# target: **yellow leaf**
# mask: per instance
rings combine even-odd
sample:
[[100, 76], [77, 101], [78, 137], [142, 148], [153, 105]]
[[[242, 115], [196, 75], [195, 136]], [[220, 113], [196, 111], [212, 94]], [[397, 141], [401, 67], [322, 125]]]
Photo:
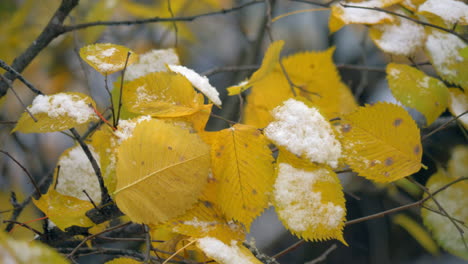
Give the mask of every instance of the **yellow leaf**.
[[60, 93], [52, 95], [38, 95], [33, 101], [31, 106], [28, 106], [28, 110], [32, 113], [37, 120], [36, 123], [26, 111], [21, 116], [12, 132], [18, 131], [25, 133], [40, 133], [60, 131], [72, 128], [79, 125], [98, 120], [98, 118], [93, 109], [95, 105], [94, 101], [88, 96], [84, 94], [73, 92], [69, 92], [65, 93]]
[[138, 261], [134, 259], [122, 257], [113, 259], [110, 261], [105, 262], [105, 264], [139, 264], [144, 263], [139, 261]]
[[[457, 88], [449, 88], [449, 100], [448, 107], [453, 116], [457, 116], [463, 113], [468, 110], [468, 89], [464, 89], [466, 90], [464, 92]], [[468, 114], [465, 114], [459, 118], [458, 121], [460, 121], [467, 130], [468, 128]]]
[[452, 0], [428, 0], [419, 6], [417, 14], [425, 16], [431, 23], [435, 20], [444, 21], [441, 23], [436, 24], [446, 28], [453, 28], [457, 25], [468, 25], [468, 5], [462, 1]]
[[200, 109], [196, 112], [190, 115], [183, 116], [177, 117], [161, 117], [158, 119], [167, 120], [170, 122], [174, 122], [178, 124], [187, 124], [186, 126], [192, 127], [196, 132], [200, 133], [204, 132], [205, 127], [210, 117], [212, 106], [212, 104], [207, 104], [209, 105], [204, 105], [200, 107]]
[[421, 225], [411, 218], [403, 214], [397, 214], [393, 219], [394, 223], [399, 225], [411, 234], [415, 240], [419, 242], [427, 251], [434, 255], [439, 255], [439, 250], [437, 245], [431, 237], [430, 235]]
[[127, 109], [132, 112], [151, 115], [157, 117], [174, 117], [190, 115], [198, 111], [203, 104], [203, 96], [196, 93], [191, 84], [186, 78], [178, 74], [166, 72], [154, 72], [124, 84], [124, 88], [122, 102]]
[[[332, 59], [334, 48], [331, 48], [323, 52], [303, 52], [295, 54], [283, 59], [283, 64], [289, 76], [295, 85], [299, 85], [302, 89], [294, 88], [297, 95], [306, 99], [310, 106], [317, 107], [323, 115], [330, 119], [352, 111], [357, 107], [353, 96], [348, 87], [341, 82], [340, 77]], [[251, 92], [247, 97], [247, 102], [244, 118], [244, 123], [258, 127], [266, 127], [273, 119], [270, 113], [273, 109], [288, 99], [294, 97], [292, 93], [291, 88], [279, 65], [277, 65], [274, 71], [264, 78], [253, 85]]]
[[248, 229], [251, 223], [268, 205], [268, 194], [271, 191], [274, 180], [274, 176], [273, 158], [270, 150], [268, 146], [269, 142], [261, 133], [259, 130], [251, 126], [237, 124], [232, 127], [221, 131], [212, 133], [211, 146], [212, 169], [215, 177], [219, 182], [218, 193], [218, 199], [220, 206], [227, 217], [237, 220], [245, 225]]
[[39, 200], [33, 200], [34, 204], [59, 228], [64, 231], [67, 228], [73, 225], [85, 227], [90, 227], [94, 225], [93, 222], [84, 214], [89, 210], [93, 208], [93, 206], [90, 202], [81, 200], [72, 196], [64, 195], [51, 188], [46, 194], [43, 194]]
[[342, 141], [345, 162], [355, 171], [360, 175], [377, 182], [391, 182], [407, 176], [418, 171], [421, 167], [422, 148], [420, 140], [420, 132], [411, 116], [400, 106], [388, 103], [379, 103], [358, 108], [358, 110], [345, 116], [341, 125]]
[[48, 246], [38, 241], [28, 241], [16, 240], [9, 236], [2, 230], [0, 230], [0, 260], [5, 264], [9, 263], [14, 264], [22, 264], [26, 263], [31, 264], [40, 264], [44, 263], [57, 264], [66, 264], [70, 262], [66, 259], [56, 251]]
[[97, 44], [85, 46], [80, 49], [80, 57], [84, 60], [97, 71], [103, 75], [107, 75], [124, 69], [128, 52], [130, 54], [127, 65], [130, 65], [135, 62], [138, 58], [137, 54], [136, 54], [126, 47], [114, 44], [106, 43], [99, 43]]
[[386, 71], [390, 90], [396, 99], [405, 105], [414, 108], [423, 114], [426, 118], [426, 125], [430, 125], [446, 110], [449, 96], [448, 90], [444, 83], [435, 78], [429, 77], [423, 72], [415, 68], [408, 65], [390, 63], [387, 67]]
[[197, 245], [206, 255], [214, 260], [220, 264], [236, 264], [240, 263], [251, 264], [261, 264], [261, 262], [246, 248], [242, 245], [238, 245], [238, 241], [231, 241], [230, 244], [226, 244], [219, 240], [215, 238], [209, 237], [205, 237], [197, 240]]
[[307, 240], [314, 241], [318, 241], [332, 239], [336, 239], [347, 245], [343, 237], [343, 230], [346, 214], [345, 201], [340, 182], [337, 176], [328, 166], [322, 165], [318, 166], [311, 163], [307, 164], [291, 155], [285, 155], [281, 151], [278, 161], [277, 178], [274, 185], [273, 198], [273, 203], [280, 219], [285, 227], [294, 234]]
[[201, 193], [209, 173], [210, 160], [208, 146], [201, 140], [199, 136], [179, 127], [157, 120], [150, 120], [139, 123], [134, 130], [133, 136], [122, 142], [118, 150], [118, 161], [116, 170], [117, 184], [115, 193], [115, 199], [119, 208], [135, 222], [149, 224], [157, 224], [182, 214], [194, 204]]
[[196, 238], [200, 238], [208, 236], [213, 237], [226, 243], [228, 243], [232, 240], [236, 240], [241, 241], [245, 239], [245, 231], [242, 226], [232, 221], [227, 220], [218, 206], [217, 195], [217, 190], [219, 183], [214, 179], [209, 179], [207, 185], [197, 203], [191, 209], [181, 216], [172, 219], [163, 225], [174, 232]]
[[468, 89], [468, 58], [462, 56], [462, 52], [464, 48], [468, 47], [466, 43], [458, 37], [451, 34], [434, 29], [425, 29], [429, 31], [425, 45], [425, 50], [426, 50], [431, 62], [439, 76], [443, 78], [447, 82], [460, 85], [465, 89]]
[[253, 73], [251, 78], [246, 82], [242, 83], [242, 85], [234, 86], [227, 88], [228, 92], [228, 95], [234, 95], [239, 94], [249, 88], [254, 84], [264, 78], [274, 70], [280, 59], [280, 54], [282, 49], [284, 45], [284, 40], [279, 40], [270, 44], [264, 56], [261, 67], [257, 71]]
[[[463, 259], [468, 260], [468, 252], [463, 241], [468, 241], [468, 233], [465, 231], [461, 238], [458, 230], [446, 216], [438, 214], [426, 209], [422, 208], [421, 213], [425, 226], [429, 228], [432, 232], [433, 236], [439, 245], [447, 251]], [[465, 196], [468, 192], [468, 181], [461, 181], [438, 193], [436, 198], [441, 207], [444, 208], [448, 215], [463, 222], [468, 222], [468, 201]], [[455, 177], [448, 175], [440, 169], [438, 172], [431, 176], [426, 184], [426, 186], [429, 190], [432, 193], [440, 188], [456, 179]], [[428, 207], [437, 210], [438, 208], [434, 201], [430, 199], [424, 205]], [[462, 230], [465, 227], [461, 226]]]

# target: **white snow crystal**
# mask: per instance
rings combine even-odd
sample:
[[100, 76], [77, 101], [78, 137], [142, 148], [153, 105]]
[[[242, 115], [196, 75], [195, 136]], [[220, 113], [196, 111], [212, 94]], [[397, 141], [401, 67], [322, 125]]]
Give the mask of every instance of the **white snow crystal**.
[[33, 100], [32, 105], [27, 108], [32, 114], [47, 113], [49, 117], [54, 118], [65, 116], [73, 118], [77, 123], [81, 124], [90, 121], [90, 119], [97, 117], [95, 113], [91, 107], [78, 95], [72, 94], [59, 93], [54, 95], [39, 95]]
[[247, 264], [254, 263], [238, 248], [236, 241], [232, 240], [230, 246], [225, 244], [221, 241], [215, 238], [211, 237], [205, 237], [197, 240], [198, 246], [208, 257], [212, 258], [218, 262], [222, 263], [231, 264]]
[[119, 121], [118, 130], [113, 133], [120, 139], [116, 143], [119, 145], [125, 140], [131, 137], [136, 126], [141, 122], [151, 120], [151, 116], [141, 116], [137, 118], [129, 120], [123, 120]]
[[177, 65], [169, 65], [170, 70], [174, 72], [178, 73], [186, 77], [192, 84], [196, 88], [211, 100], [215, 105], [220, 106], [222, 103], [219, 97], [219, 92], [210, 84], [208, 79], [206, 76], [202, 76], [197, 73], [191, 69], [183, 66]]
[[303, 103], [293, 99], [289, 99], [282, 105], [275, 108], [272, 113], [275, 120], [268, 125], [265, 129], [265, 135], [278, 145], [283, 146], [289, 151], [299, 156], [305, 155], [311, 162], [325, 163], [336, 169], [342, 151], [340, 142], [336, 139], [330, 124], [315, 108], [309, 108]]
[[[386, 13], [373, 10], [362, 9], [358, 8], [344, 7], [338, 2], [335, 6], [342, 10], [342, 14], [341, 18], [345, 23], [368, 24], [377, 24], [383, 20], [387, 20], [392, 21], [393, 17]], [[368, 0], [370, 1], [354, 2], [340, 2], [344, 4], [349, 4], [353, 6], [367, 7], [372, 8], [376, 7], [379, 8], [384, 7], [384, 1], [380, 0]]]
[[468, 5], [460, 1], [450, 0], [428, 0], [418, 7], [418, 12], [428, 12], [436, 15], [443, 19], [443, 20], [449, 24], [446, 26], [451, 26], [456, 23], [464, 22], [468, 22]]
[[[58, 163], [60, 167], [56, 189], [59, 192], [65, 195], [72, 196], [82, 200], [89, 201], [83, 190], [87, 192], [95, 203], [100, 203], [101, 199], [101, 192], [96, 174], [88, 158], [80, 146], [77, 145], [70, 150], [66, 155], [61, 157]], [[99, 165], [100, 157], [94, 150], [92, 146], [88, 146], [95, 160]]]
[[433, 30], [426, 40], [425, 46], [429, 53], [433, 61], [433, 64], [436, 69], [443, 74], [450, 76], [456, 76], [457, 72], [454, 70], [448, 69], [448, 66], [458, 61], [463, 61], [463, 57], [459, 56], [459, 50], [467, 46], [461, 39], [458, 38], [458, 37], [448, 33], [444, 33], [436, 30]]
[[125, 75], [125, 80], [129, 81], [133, 80], [153, 72], [167, 71], [166, 64], [179, 64], [179, 59], [174, 49], [156, 49], [148, 52], [139, 56], [138, 62], [128, 66]]
[[297, 169], [286, 163], [280, 163], [277, 178], [274, 187], [274, 198], [277, 204], [282, 210], [277, 210], [279, 215], [293, 231], [300, 232], [304, 231], [310, 228], [317, 228], [319, 224], [326, 225], [331, 228], [337, 228], [346, 214], [343, 208], [330, 202], [323, 203], [321, 192], [313, 189], [313, 185], [317, 182], [334, 181], [327, 170], [321, 168], [314, 171], [306, 171]]

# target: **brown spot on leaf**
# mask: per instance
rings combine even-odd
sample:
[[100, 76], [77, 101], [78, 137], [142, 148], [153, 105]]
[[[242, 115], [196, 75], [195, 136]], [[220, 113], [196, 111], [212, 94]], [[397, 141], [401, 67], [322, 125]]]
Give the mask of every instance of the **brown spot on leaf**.
[[435, 106], [439, 106], [440, 104], [437, 100], [435, 103]]
[[388, 158], [384, 161], [385, 166], [391, 166], [394, 162], [393, 158], [390, 157]]
[[403, 119], [399, 118], [398, 118], [394, 120], [393, 125], [396, 127], [400, 126], [403, 121]]
[[389, 177], [390, 175], [390, 173], [388, 172], [384, 172], [384, 176]]
[[370, 166], [372, 167], [374, 166], [379, 162], [377, 160], [373, 160], [370, 162]]
[[315, 67], [315, 64], [310, 64], [310, 66], [308, 66], [312, 69], [315, 69], [316, 65]]
[[420, 155], [419, 154], [421, 150], [420, 151], [420, 146], [418, 145], [414, 147], [414, 152], [416, 155]]
[[221, 152], [216, 152], [216, 157], [220, 157], [221, 156]]
[[141, 161], [141, 165], [144, 166], [145, 162], [143, 161]]
[[167, 150], [171, 150], [174, 149], [170, 146], [166, 147], [169, 149]]
[[208, 208], [212, 208], [213, 206], [213, 204], [211, 202], [207, 201], [203, 201], [204, 206]]
[[257, 137], [260, 136], [261, 132], [261, 131], [257, 129], [257, 131], [256, 129], [253, 133], [253, 135]]
[[219, 147], [220, 151], [224, 150], [225, 146], [223, 145], [222, 145]]
[[248, 146], [247, 142], [246, 144], [245, 142], [244, 147], [247, 148]]
[[342, 129], [341, 129], [343, 133], [345, 133], [349, 132], [352, 128], [353, 127], [349, 124], [344, 124], [343, 126], [342, 124]]
[[184, 156], [180, 156], [179, 158], [179, 162], [180, 160], [181, 162], [186, 160], [186, 157]]
[[254, 188], [252, 191], [253, 196], [254, 195], [258, 194], [257, 193], [257, 192]]

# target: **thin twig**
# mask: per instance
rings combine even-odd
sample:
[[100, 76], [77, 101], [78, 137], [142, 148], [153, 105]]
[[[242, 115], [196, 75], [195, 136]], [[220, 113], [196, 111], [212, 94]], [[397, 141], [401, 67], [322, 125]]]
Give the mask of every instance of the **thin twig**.
[[39, 231], [35, 229], [24, 223], [12, 220], [3, 220], [3, 223], [10, 223], [18, 225], [28, 229], [33, 232], [40, 236], [44, 236], [42, 235], [44, 234]]
[[[42, 92], [34, 87], [30, 82], [25, 79], [22, 75], [13, 68], [11, 67], [6, 63], [2, 60], [0, 58], [0, 67], [4, 69], [8, 72], [12, 74], [30, 89], [33, 93], [38, 94], [42, 94]], [[2, 75], [2, 78], [11, 89], [11, 83], [8, 82], [12, 81], [6, 77]]]
[[116, 115], [112, 95], [108, 86], [108, 76], [106, 73], [104, 77], [105, 86], [104, 86], [107, 93], [109, 97], [111, 110], [113, 123], [114, 125], [113, 127], [115, 128]]
[[317, 264], [317, 263], [325, 261], [330, 253], [331, 253], [338, 247], [336, 246], [338, 245], [334, 244], [331, 246], [318, 257], [310, 261], [305, 263], [306, 264]]
[[9, 80], [5, 77], [2, 75], [0, 75], [0, 77], [7, 85], [17, 99], [28, 114], [34, 121], [34, 122], [38, 122], [37, 118], [32, 114], [26, 105], [22, 100], [18, 94], [16, 92], [12, 85], [10, 80]]
[[145, 234], [145, 242], [146, 250], [145, 254], [146, 254], [144, 261], [145, 264], [151, 262], [151, 250], [152, 246], [151, 241], [150, 230], [148, 226], [147, 225], [143, 225], [144, 230]]
[[464, 115], [468, 113], [468, 110], [460, 114], [455, 117], [454, 117], [437, 128], [433, 130], [427, 134], [422, 137], [421, 141], [424, 141], [431, 136], [441, 130], [448, 126], [451, 122], [455, 121]]
[[95, 203], [86, 190], [83, 189], [82, 192], [86, 195], [88, 199], [91, 203], [95, 209], [99, 210], [99, 209], [96, 205]]
[[17, 160], [10, 154], [7, 152], [3, 150], [0, 150], [0, 153], [2, 153], [9, 157], [14, 162], [24, 171], [33, 185], [37, 194], [39, 198], [41, 197], [41, 193], [36, 181], [26, 168]]
[[[174, 28], [175, 36], [175, 47], [179, 46], [178, 45], [178, 29], [176, 21], [173, 21], [172, 23]], [[174, 18], [175, 16], [172, 9], [171, 4], [171, 0], [167, 0], [168, 10], [171, 16], [171, 18]]]
[[115, 121], [114, 119], [114, 127], [118, 127], [118, 123], [119, 123], [122, 105], [123, 91], [123, 87], [125, 76], [126, 70], [128, 65], [128, 61], [131, 54], [131, 52], [128, 52], [127, 55], [124, 67], [122, 73], [121, 78], [120, 89], [118, 106], [117, 117]]

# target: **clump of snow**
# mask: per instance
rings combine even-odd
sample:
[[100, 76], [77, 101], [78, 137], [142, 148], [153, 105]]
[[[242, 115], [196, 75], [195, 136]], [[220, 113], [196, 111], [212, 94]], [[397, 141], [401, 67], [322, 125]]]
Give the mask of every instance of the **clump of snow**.
[[136, 126], [141, 122], [151, 120], [151, 116], [141, 116], [137, 118], [129, 120], [123, 120], [119, 121], [118, 130], [113, 133], [118, 137], [117, 145], [119, 145], [125, 140], [131, 137]]
[[447, 68], [454, 63], [463, 61], [463, 57], [459, 55], [459, 50], [467, 46], [461, 39], [460, 39], [452, 34], [442, 32], [437, 30], [433, 30], [426, 40], [425, 46], [428, 51], [433, 62], [434, 67], [441, 73], [445, 75], [452, 76], [456, 76], [457, 74], [456, 70], [451, 69]]
[[[99, 183], [94, 170], [88, 158], [80, 146], [75, 146], [69, 150], [67, 154], [61, 157], [58, 163], [60, 167], [59, 174], [58, 174], [56, 190], [62, 194], [75, 197], [79, 199], [88, 201], [89, 200], [83, 191], [84, 189], [95, 203], [100, 203], [101, 199], [101, 191], [99, 185]], [[88, 146], [95, 160], [99, 165], [100, 157], [94, 150], [92, 146]]]
[[385, 1], [379, 0], [368, 0], [370, 1], [354, 2], [343, 2], [337, 3], [334, 7], [338, 9], [341, 14], [340, 18], [347, 24], [376, 24], [380, 23], [385, 20], [389, 21], [393, 21], [393, 17], [390, 15], [383, 12], [372, 10], [348, 7], [344, 7], [340, 4], [348, 4], [354, 6], [373, 8], [380, 8], [385, 7]]
[[388, 24], [384, 24], [373, 26], [378, 30], [382, 32], [380, 39], [376, 39], [374, 40], [380, 48], [386, 52], [391, 53], [397, 55], [410, 56], [420, 48], [423, 46], [425, 35], [425, 31], [423, 26], [409, 20], [400, 18], [394, 23]]
[[330, 175], [328, 170], [320, 168], [314, 171], [308, 171], [297, 169], [286, 163], [279, 163], [278, 174], [274, 187], [274, 198], [278, 207], [282, 209], [277, 211], [279, 215], [287, 224], [290, 229], [296, 232], [302, 232], [311, 229], [317, 228], [320, 224], [330, 227], [331, 229], [339, 227], [345, 215], [345, 210], [341, 207], [330, 202], [323, 203], [321, 191], [313, 189], [313, 185], [317, 182], [336, 181]]
[[317, 109], [308, 107], [303, 103], [293, 99], [289, 99], [282, 105], [275, 108], [272, 113], [275, 120], [268, 125], [264, 131], [266, 136], [276, 144], [284, 147], [289, 151], [299, 156], [305, 155], [311, 162], [325, 163], [334, 168], [336, 168], [342, 152], [340, 143], [336, 138], [329, 122], [321, 115]]
[[93, 119], [98, 117], [93, 110], [84, 99], [82, 99], [79, 95], [73, 94], [60, 93], [53, 95], [39, 95], [33, 100], [32, 105], [27, 108], [33, 114], [47, 113], [48, 117], [55, 118], [66, 116], [74, 119], [79, 124], [85, 123]]
[[101, 51], [100, 55], [102, 55], [104, 57], [110, 57], [118, 50], [115, 48], [109, 48], [111, 49], [106, 49], [102, 51]]
[[457, 23], [462, 23], [460, 22], [467, 23], [468, 21], [468, 5], [460, 1], [450, 0], [428, 0], [418, 7], [418, 12], [426, 12], [434, 14], [441, 18], [445, 21], [447, 26], [451, 26]]
[[427, 76], [425, 76], [420, 80], [418, 82], [418, 86], [424, 88], [429, 88], [431, 78]]
[[175, 65], [179, 64], [179, 59], [177, 54], [174, 49], [156, 49], [148, 52], [139, 56], [139, 61], [127, 67], [125, 75], [125, 79], [129, 81], [133, 80], [153, 72], [167, 71], [166, 64]]
[[212, 86], [209, 82], [208, 78], [206, 76], [202, 76], [197, 73], [191, 69], [183, 66], [177, 65], [168, 65], [171, 71], [181, 74], [189, 80], [195, 88], [196, 88], [211, 100], [215, 105], [220, 106], [222, 103], [219, 97], [219, 93], [216, 88]]
[[231, 264], [249, 264], [254, 262], [250, 260], [248, 256], [242, 252], [238, 246], [236, 241], [232, 240], [230, 246], [215, 238], [211, 237], [205, 237], [197, 240], [197, 244], [200, 249], [209, 257], [215, 260], [220, 263]]
[[[213, 229], [219, 223], [215, 221], [208, 222], [199, 220], [197, 217], [195, 217], [191, 220], [182, 222], [182, 225], [186, 225], [194, 227], [201, 230], [206, 233]], [[175, 226], [174, 231], [176, 231], [180, 228], [176, 227]]]

